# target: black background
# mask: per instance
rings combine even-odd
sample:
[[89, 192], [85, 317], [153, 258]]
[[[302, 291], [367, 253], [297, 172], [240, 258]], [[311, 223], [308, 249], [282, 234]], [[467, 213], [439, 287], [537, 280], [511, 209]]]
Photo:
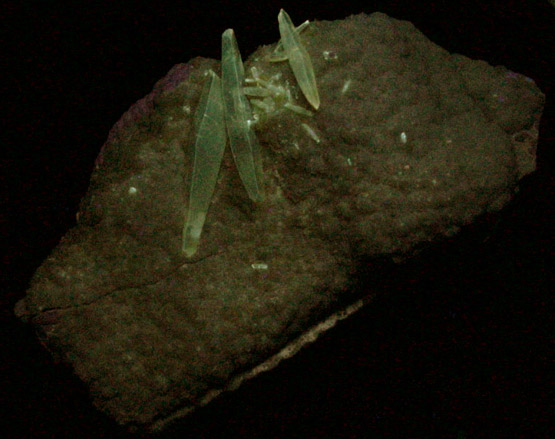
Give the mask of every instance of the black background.
[[432, 1], [322, 2], [154, 2], [74, 4], [59, 2], [24, 2], [3, 7], [2, 41], [8, 44], [1, 57], [5, 67], [1, 165], [2, 310], [3, 327], [1, 355], [2, 436], [19, 438], [128, 437], [114, 423], [90, 405], [85, 387], [66, 366], [55, 364], [40, 346], [30, 328], [18, 322], [11, 313], [15, 302], [22, 297], [32, 274], [74, 222], [79, 200], [85, 194], [93, 163], [112, 125], [175, 64], [197, 56], [219, 58], [221, 32], [234, 27], [244, 58], [258, 46], [278, 40], [277, 13], [284, 7], [297, 24], [306, 19], [339, 19], [354, 13], [382, 11], [396, 18], [412, 21], [428, 38], [448, 50], [504, 66], [533, 78], [548, 98], [541, 128], [537, 172], [525, 178], [516, 200], [506, 208], [490, 239], [481, 240], [482, 225], [476, 225], [421, 260], [400, 270], [385, 270], [380, 280], [369, 274], [366, 280], [389, 292], [272, 372], [263, 374], [190, 418], [182, 431], [169, 433], [167, 437], [241, 438], [488, 437], [555, 438], [549, 416], [554, 407], [553, 341], [555, 332], [552, 288], [554, 183], [553, 68], [555, 9], [546, 1]]

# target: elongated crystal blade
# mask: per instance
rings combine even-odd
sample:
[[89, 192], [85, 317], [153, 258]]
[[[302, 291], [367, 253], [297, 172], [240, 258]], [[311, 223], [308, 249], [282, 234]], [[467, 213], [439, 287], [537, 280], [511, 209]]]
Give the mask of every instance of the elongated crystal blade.
[[278, 16], [278, 18], [281, 41], [286, 55], [300, 88], [308, 102], [317, 110], [320, 104], [320, 100], [311, 59], [301, 42], [298, 34], [295, 29], [290, 17], [282, 8]]
[[226, 143], [226, 136], [221, 82], [218, 76], [210, 70], [208, 79], [203, 91], [195, 116], [195, 126], [196, 138], [194, 148], [193, 166], [189, 197], [189, 203], [183, 233], [183, 245], [182, 250], [187, 257], [193, 256], [197, 249], [207, 213], [216, 183], [221, 164]]
[[236, 39], [232, 29], [227, 29], [222, 35], [222, 90], [225, 107], [225, 116], [226, 126], [232, 152], [240, 177], [249, 196], [252, 200], [258, 202], [264, 200], [264, 195], [262, 183], [262, 169], [259, 143], [256, 136], [249, 123], [252, 121], [252, 110], [243, 90], [244, 76], [244, 69]]

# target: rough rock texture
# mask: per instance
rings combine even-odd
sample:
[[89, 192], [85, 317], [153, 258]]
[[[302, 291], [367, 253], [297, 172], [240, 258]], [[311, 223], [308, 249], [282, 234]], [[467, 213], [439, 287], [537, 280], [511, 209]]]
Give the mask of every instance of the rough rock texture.
[[[78, 225], [72, 229], [37, 271], [25, 299], [17, 304], [16, 313], [36, 326], [40, 339], [50, 350], [71, 365], [90, 389], [94, 404], [128, 428], [158, 429], [224, 390], [274, 364], [357, 307], [366, 299], [350, 287], [360, 261], [387, 258], [396, 261], [413, 257], [418, 250], [452, 234], [482, 214], [499, 210], [511, 197], [520, 178], [535, 169], [536, 129], [544, 98], [532, 80], [503, 68], [449, 53], [429, 41], [410, 24], [379, 14], [354, 16], [342, 21], [312, 23], [301, 37], [313, 61], [322, 100], [320, 110], [310, 117], [286, 110], [260, 122], [257, 129], [262, 148], [268, 201], [254, 206], [246, 196], [228, 151], [196, 258], [187, 261], [180, 253], [181, 235], [186, 211], [188, 178], [191, 164], [192, 119], [208, 67], [218, 71], [218, 62], [199, 58], [174, 67], [147, 97], [136, 103], [113, 128], [98, 158], [89, 189], [78, 214]], [[283, 83], [295, 84], [287, 63], [267, 63], [264, 58], [274, 47], [262, 47], [246, 62], [268, 75], [281, 72]], [[296, 90], [297, 104], [309, 108]], [[376, 294], [368, 287], [366, 298]], [[318, 137], [309, 135], [305, 123]]]

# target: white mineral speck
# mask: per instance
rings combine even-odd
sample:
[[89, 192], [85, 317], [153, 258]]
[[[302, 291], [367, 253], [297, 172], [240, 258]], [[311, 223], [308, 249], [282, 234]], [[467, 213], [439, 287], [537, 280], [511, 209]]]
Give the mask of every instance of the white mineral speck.
[[268, 265], [265, 263], [254, 263], [250, 266], [255, 270], [266, 270], [268, 269]]

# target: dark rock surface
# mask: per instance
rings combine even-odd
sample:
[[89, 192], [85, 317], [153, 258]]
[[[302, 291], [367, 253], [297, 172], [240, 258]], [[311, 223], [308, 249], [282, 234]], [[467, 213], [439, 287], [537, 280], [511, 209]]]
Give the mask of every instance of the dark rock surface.
[[[17, 315], [32, 322], [46, 346], [71, 366], [89, 388], [95, 404], [125, 426], [161, 427], [166, 418], [193, 407], [283, 349], [319, 322], [328, 320], [349, 305], [383, 291], [353, 289], [362, 266], [385, 260], [401, 261], [455, 233], [484, 214], [499, 211], [514, 195], [519, 179], [534, 170], [536, 133], [544, 97], [531, 80], [512, 71], [449, 53], [430, 42], [410, 24], [377, 13], [369, 17], [361, 15], [337, 22], [314, 22], [302, 36], [314, 63], [322, 100], [321, 109], [310, 118], [285, 112], [259, 127], [269, 201], [257, 207], [249, 203], [228, 153], [196, 258], [186, 262], [179, 252], [184, 219], [192, 117], [206, 69], [217, 68], [217, 62], [201, 58], [173, 68], [148, 97], [135, 104], [113, 129], [98, 159], [88, 194], [82, 201], [78, 222], [38, 270], [25, 299], [17, 304]], [[268, 65], [261, 57], [272, 48], [266, 47], [252, 55], [249, 64], [292, 80], [286, 63]], [[307, 123], [319, 136], [318, 144], [300, 124]], [[267, 269], [255, 269], [252, 264], [267, 264]]]

